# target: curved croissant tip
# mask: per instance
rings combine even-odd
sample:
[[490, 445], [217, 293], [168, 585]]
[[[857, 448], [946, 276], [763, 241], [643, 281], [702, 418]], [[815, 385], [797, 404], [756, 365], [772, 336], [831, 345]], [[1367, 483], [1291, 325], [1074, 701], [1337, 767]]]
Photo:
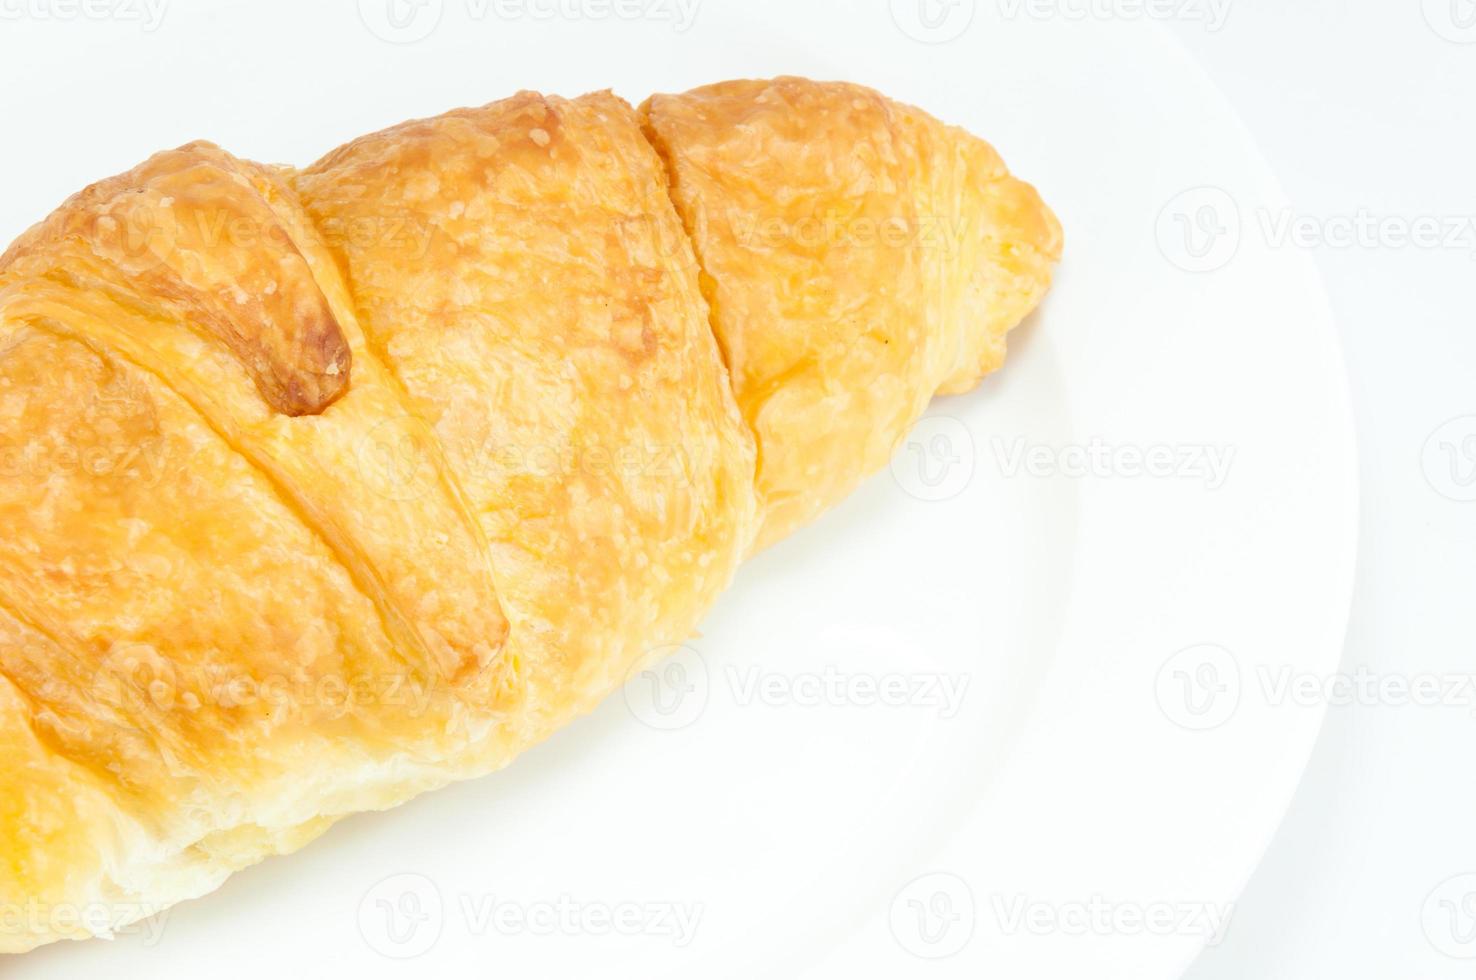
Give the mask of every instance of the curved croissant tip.
[[[287, 383], [268, 390], [258, 383], [258, 388], [269, 403], [280, 414], [295, 418], [320, 415], [345, 395], [350, 388], [352, 355], [347, 346], [335, 346], [335, 350], [327, 352], [327, 366], [316, 370], [306, 370], [295, 373]], [[342, 338], [335, 321], [333, 332], [328, 335]]]

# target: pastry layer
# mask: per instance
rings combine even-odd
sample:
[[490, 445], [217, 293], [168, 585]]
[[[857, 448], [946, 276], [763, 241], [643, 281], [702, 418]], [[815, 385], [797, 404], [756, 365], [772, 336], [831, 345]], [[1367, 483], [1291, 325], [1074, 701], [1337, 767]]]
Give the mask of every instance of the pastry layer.
[[236, 868], [301, 846], [340, 817], [494, 770], [616, 689], [634, 670], [690, 636], [745, 554], [812, 518], [879, 465], [936, 390], [963, 390], [1002, 360], [1005, 334], [1040, 300], [1061, 245], [1058, 225], [1029, 187], [1009, 177], [988, 145], [857, 86], [785, 80], [732, 83], [650, 100], [639, 112], [607, 92], [571, 100], [528, 94], [363, 136], [303, 170], [257, 165], [195, 143], [82, 191], [0, 257], [0, 658], [0, 895], [0, 906], [87, 914], [28, 914], [21, 929], [0, 928], [0, 952], [98, 934], [217, 887]]
[[1063, 245], [1060, 225], [1032, 187], [1012, 177], [988, 143], [862, 86], [787, 78], [725, 82], [678, 95], [655, 95], [640, 108], [646, 132], [669, 167], [674, 198], [700, 262], [716, 335], [726, 355], [741, 412], [757, 438], [760, 527], [755, 549], [771, 544], [837, 503], [866, 476], [882, 467], [935, 392], [963, 392], [1003, 363], [1006, 335], [1042, 300]]

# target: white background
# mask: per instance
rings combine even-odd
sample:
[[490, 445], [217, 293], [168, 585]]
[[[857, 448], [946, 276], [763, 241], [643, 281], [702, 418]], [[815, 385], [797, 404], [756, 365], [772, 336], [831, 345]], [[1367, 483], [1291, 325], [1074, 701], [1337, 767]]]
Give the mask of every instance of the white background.
[[[1421, 910], [1433, 886], [1476, 867], [1476, 717], [1461, 707], [1332, 708], [1311, 767], [1280, 833], [1243, 897], [1227, 943], [1205, 953], [1188, 975], [1193, 980], [1468, 977], [1473, 965], [1433, 954], [1423, 935]], [[1476, 252], [1466, 248], [1429, 250], [1389, 246], [1315, 249], [1332, 300], [1354, 391], [1364, 492], [1358, 578], [1344, 667], [1393, 675], [1473, 671], [1476, 615], [1476, 504], [1451, 501], [1432, 490], [1421, 468], [1422, 447], [1433, 430], [1452, 418], [1476, 414]], [[1214, 33], [1184, 22], [1173, 27], [1241, 112], [1299, 213], [1327, 218], [1358, 215], [1461, 218], [1476, 215], [1476, 45], [1450, 43], [1429, 27], [1417, 0], [1237, 0], [1224, 29]]]
[[[1240, 902], [1225, 944], [1206, 952], [1187, 974], [1194, 978], [1436, 978], [1469, 976], [1471, 964], [1440, 955], [1425, 936], [1427, 900], [1442, 881], [1476, 870], [1476, 780], [1473, 775], [1476, 722], [1469, 707], [1384, 706], [1334, 707], [1291, 812]], [[1286, 189], [1294, 215], [1323, 230], [1366, 216], [1403, 222], [1431, 216], [1447, 223], [1476, 217], [1476, 44], [1460, 45], [1431, 25], [1466, 0], [1360, 0], [1219, 0], [1227, 19], [1211, 31], [1187, 1], [1163, 6], [1171, 29], [1235, 105]], [[1476, 243], [1454, 248], [1418, 248], [1385, 235], [1372, 242], [1307, 248], [1327, 280], [1351, 376], [1361, 450], [1363, 512], [1357, 590], [1344, 667], [1394, 678], [1471, 673], [1472, 575], [1476, 570], [1476, 506], [1439, 493], [1421, 451], [1444, 422], [1476, 412]], [[124, 169], [161, 145], [229, 129], [248, 102], [225, 101], [222, 120], [172, 119], [179, 134], [140, 133], [128, 123], [168, 97], [168, 90], [130, 88], [126, 74], [106, 90], [77, 91], [63, 56], [47, 71], [5, 72], [4, 60], [25, 29], [53, 30], [34, 18], [0, 21], [0, 76], [6, 94], [6, 154], [47, 155], [45, 141], [8, 138], [58, 125], [54, 105], [105, 105], [111, 122], [89, 120], [99, 139], [87, 161], [27, 174], [27, 191], [0, 194], [4, 227], [16, 231], [87, 179]], [[455, 82], [434, 78], [436, 64], [411, 52], [394, 64], [423, 74], [415, 83], [378, 92], [372, 105], [348, 88], [299, 91], [279, 109], [295, 117], [322, 114], [324, 133], [255, 149], [268, 158], [306, 160], [346, 135], [422, 110], [419, 93], [440, 84], [445, 105], [499, 94], [456, 92]], [[263, 31], [229, 61], [176, 55], [200, 77], [181, 75], [175, 85], [209, 87], [216, 74], [272, 63], [272, 31]], [[1124, 17], [1133, 0], [1064, 0], [1050, 16]], [[296, 38], [275, 69], [290, 74], [305, 46]], [[362, 25], [344, 16], [345, 44], [363, 44]], [[589, 65], [593, 85], [613, 83], [606, 65]], [[0, 0], [0, 10], [17, 11], [35, 0]], [[278, 14], [276, 29], [290, 33], [301, 25]], [[136, 44], [134, 57], [148, 58], [149, 44]], [[1451, 432], [1476, 434], [1476, 422]], [[76, 57], [99, 56], [79, 45]]]

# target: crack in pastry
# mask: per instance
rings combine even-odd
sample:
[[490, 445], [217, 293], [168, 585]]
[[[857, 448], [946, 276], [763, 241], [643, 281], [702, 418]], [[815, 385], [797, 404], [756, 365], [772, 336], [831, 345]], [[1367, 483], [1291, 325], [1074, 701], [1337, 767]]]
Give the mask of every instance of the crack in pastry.
[[864, 478], [884, 466], [928, 400], [937, 393], [966, 391], [1003, 362], [1006, 336], [1043, 298], [1062, 248], [1061, 227], [1031, 186], [1010, 176], [998, 154], [985, 142], [862, 86], [785, 77], [717, 83], [681, 94], [652, 96], [638, 110], [643, 131], [666, 165], [672, 199], [696, 250], [715, 335], [725, 353], [738, 404], [759, 446], [756, 487], [762, 519], [753, 550], [765, 548], [836, 504]]

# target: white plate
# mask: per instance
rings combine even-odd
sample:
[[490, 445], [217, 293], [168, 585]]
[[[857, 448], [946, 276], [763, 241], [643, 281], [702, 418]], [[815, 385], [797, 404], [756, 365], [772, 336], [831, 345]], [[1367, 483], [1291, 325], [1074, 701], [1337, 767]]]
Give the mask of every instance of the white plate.
[[[599, 3], [573, 4], [585, 17], [500, 21], [493, 7], [445, 0], [437, 28], [417, 43], [385, 44], [346, 5], [232, 4], [205, 11], [170, 8], [155, 32], [130, 23], [20, 23], [0, 41], [5, 73], [47, 80], [6, 113], [26, 152], [0, 158], [6, 239], [79, 185], [186, 139], [206, 136], [247, 157], [303, 161], [367, 129], [532, 87], [569, 94], [609, 86], [632, 99], [726, 77], [788, 72], [863, 81], [988, 137], [1057, 209], [1068, 231], [1068, 256], [1047, 307], [1016, 337], [1008, 366], [976, 394], [941, 402], [894, 467], [817, 525], [751, 563], [680, 659], [689, 693], [655, 707], [644, 680], [500, 775], [345, 823], [301, 854], [262, 865], [162, 920], [162, 933], [46, 949], [5, 967], [16, 978], [96, 976], [764, 976], [1175, 977], [1204, 941], [1195, 913], [1233, 901], [1283, 816], [1321, 717], [1274, 703], [1264, 677], [1330, 671], [1337, 661], [1351, 591], [1356, 509], [1354, 453], [1343, 373], [1324, 298], [1309, 259], [1269, 247], [1255, 220], [1280, 208], [1280, 193], [1230, 109], [1167, 34], [1146, 23], [1028, 18], [1014, 3], [704, 3], [686, 32], [664, 19], [598, 19]], [[1137, 475], [1132, 450], [1184, 453], [1230, 453], [1228, 473]], [[899, 706], [815, 688], [833, 672], [910, 691]], [[1072, 475], [1083, 451], [1110, 452], [1103, 473]], [[365, 0], [371, 22], [389, 8]]]

